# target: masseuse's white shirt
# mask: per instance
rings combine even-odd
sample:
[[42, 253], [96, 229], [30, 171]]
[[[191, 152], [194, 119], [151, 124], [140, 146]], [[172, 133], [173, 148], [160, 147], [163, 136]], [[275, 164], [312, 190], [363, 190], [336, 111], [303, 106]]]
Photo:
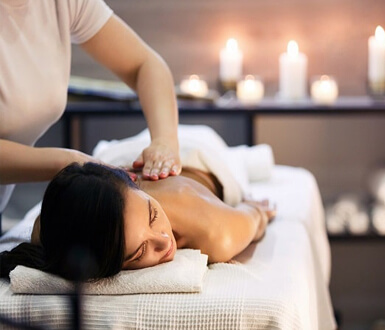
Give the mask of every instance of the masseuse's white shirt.
[[[70, 71], [71, 55], [71, 43], [82, 43], [94, 36], [106, 22], [112, 14], [112, 10], [101, 0], [0, 0], [0, 138], [28, 145], [34, 145], [39, 138], [60, 118], [65, 108]], [[3, 211], [11, 195], [14, 185], [0, 185], [0, 212]]]

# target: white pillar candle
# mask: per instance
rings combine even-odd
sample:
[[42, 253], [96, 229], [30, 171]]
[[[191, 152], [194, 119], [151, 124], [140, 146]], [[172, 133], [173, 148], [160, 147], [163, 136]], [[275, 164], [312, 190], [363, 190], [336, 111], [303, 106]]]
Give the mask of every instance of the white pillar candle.
[[239, 101], [247, 105], [257, 104], [263, 97], [264, 93], [264, 86], [261, 80], [252, 75], [246, 75], [245, 79], [241, 80], [237, 83], [236, 94]]
[[385, 84], [385, 31], [381, 26], [377, 26], [375, 33], [375, 35], [370, 37], [368, 41], [368, 78], [370, 84]]
[[299, 52], [298, 44], [292, 40], [288, 43], [287, 52], [280, 55], [279, 62], [279, 71], [280, 75], [279, 86], [279, 94], [281, 98], [291, 100], [295, 100], [302, 99], [306, 97], [307, 81], [307, 56], [304, 54]]
[[219, 76], [221, 81], [238, 81], [242, 75], [242, 71], [243, 53], [239, 50], [237, 40], [232, 38], [227, 41], [225, 48], [220, 51], [220, 72]]
[[338, 96], [338, 87], [337, 83], [333, 78], [326, 75], [324, 75], [319, 78], [314, 80], [311, 86], [311, 96], [313, 100], [316, 104], [326, 105], [330, 105], [334, 103]]
[[192, 75], [187, 78], [182, 80], [180, 84], [180, 90], [184, 93], [191, 95], [195, 97], [205, 97], [208, 93], [208, 86], [207, 82], [202, 79], [197, 75]]

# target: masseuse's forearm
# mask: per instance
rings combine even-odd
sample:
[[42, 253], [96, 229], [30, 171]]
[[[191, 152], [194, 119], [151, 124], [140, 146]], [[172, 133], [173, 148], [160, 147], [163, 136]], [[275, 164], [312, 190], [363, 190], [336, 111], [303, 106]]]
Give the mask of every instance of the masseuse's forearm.
[[178, 143], [177, 138], [178, 112], [174, 89], [174, 83], [170, 71], [165, 63], [156, 53], [150, 52], [147, 57], [147, 59], [139, 69], [136, 84], [136, 88], [151, 134], [152, 140], [162, 139], [166, 139], [168, 143]]
[[50, 180], [60, 170], [67, 165], [75, 161], [82, 162], [92, 159], [84, 154], [76, 151], [58, 148], [36, 148], [5, 140], [0, 139], [0, 184], [7, 184], [25, 182], [34, 182]]

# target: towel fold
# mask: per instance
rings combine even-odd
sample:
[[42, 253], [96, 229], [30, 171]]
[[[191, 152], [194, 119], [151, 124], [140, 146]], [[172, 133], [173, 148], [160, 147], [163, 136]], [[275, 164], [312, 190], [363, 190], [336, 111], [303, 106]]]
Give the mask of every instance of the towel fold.
[[[187, 249], [177, 250], [173, 261], [144, 269], [122, 271], [115, 276], [97, 281], [93, 283], [84, 283], [82, 287], [82, 293], [93, 295], [115, 295], [149, 293], [158, 293], [199, 292], [202, 290], [203, 278], [207, 270], [207, 264], [208, 258], [206, 254], [201, 254], [199, 250]], [[73, 292], [74, 288], [73, 283], [60, 277], [38, 270], [22, 266], [17, 266], [10, 274], [11, 288], [14, 293], [33, 294], [68, 294]]]
[[[224, 202], [230, 205], [236, 205], [241, 202], [243, 198], [249, 194], [249, 183], [261, 180], [266, 180], [270, 178], [274, 162], [273, 153], [270, 146], [265, 144], [249, 147], [244, 145], [236, 147], [229, 147], [225, 142], [214, 130], [207, 126], [203, 125], [179, 125], [178, 132], [182, 165], [187, 166], [194, 167], [201, 170], [213, 173], [223, 186]], [[100, 141], [93, 151], [93, 156], [109, 164], [117, 166], [131, 166], [133, 162], [142, 150], [150, 144], [150, 135], [147, 128], [138, 135], [121, 140], [105, 141]]]

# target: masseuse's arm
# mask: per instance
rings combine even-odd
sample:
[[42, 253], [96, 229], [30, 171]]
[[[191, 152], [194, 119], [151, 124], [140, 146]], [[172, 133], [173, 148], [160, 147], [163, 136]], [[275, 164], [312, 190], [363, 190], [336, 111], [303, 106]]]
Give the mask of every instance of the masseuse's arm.
[[33, 182], [50, 180], [58, 172], [67, 165], [73, 162], [83, 163], [87, 161], [96, 161], [95, 159], [81, 152], [73, 150], [58, 148], [40, 148], [32, 147], [6, 140], [0, 139], [0, 184], [6, 184], [26, 182]]
[[135, 32], [114, 14], [97, 34], [80, 46], [99, 62], [116, 74], [120, 79], [137, 92], [151, 135], [151, 145], [145, 149], [134, 164], [134, 167], [143, 167], [143, 177], [155, 180], [180, 173], [181, 167], [177, 134], [178, 113], [172, 76], [169, 69], [163, 60], [147, 45], [137, 36]]

